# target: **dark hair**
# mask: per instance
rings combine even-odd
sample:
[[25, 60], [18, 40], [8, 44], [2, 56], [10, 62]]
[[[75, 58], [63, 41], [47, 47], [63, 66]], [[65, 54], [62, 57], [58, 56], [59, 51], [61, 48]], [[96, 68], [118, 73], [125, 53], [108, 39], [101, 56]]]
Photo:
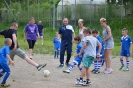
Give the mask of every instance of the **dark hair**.
[[93, 31], [92, 29], [92, 34], [96, 34], [94, 33], [98, 34], [98, 30], [94, 29]]
[[75, 41], [79, 41], [80, 43], [81, 39], [80, 36], [76, 36], [74, 39]]
[[124, 31], [128, 32], [127, 28], [123, 28], [122, 31]]
[[91, 34], [91, 29], [89, 28], [85, 28], [83, 32], [83, 33], [87, 33]]

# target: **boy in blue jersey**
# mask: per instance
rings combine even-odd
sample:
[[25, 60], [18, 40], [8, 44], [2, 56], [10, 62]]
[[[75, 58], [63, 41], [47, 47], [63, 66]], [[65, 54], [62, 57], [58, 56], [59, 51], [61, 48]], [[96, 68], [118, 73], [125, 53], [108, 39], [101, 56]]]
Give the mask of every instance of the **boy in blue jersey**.
[[[92, 33], [93, 37], [96, 37], [101, 44], [102, 45], [102, 49], [100, 53], [100, 56], [97, 56], [94, 61], [94, 68], [91, 72], [95, 73], [96, 74], [100, 73], [101, 61], [101, 60], [103, 57], [104, 52], [104, 48], [101, 37], [100, 38], [98, 30], [93, 30]], [[99, 47], [97, 45], [96, 50], [96, 55], [98, 53], [98, 49]]]
[[6, 82], [9, 76], [10, 76], [10, 71], [11, 73], [10, 69], [8, 65], [8, 60], [9, 62], [9, 64], [14, 65], [14, 63], [10, 57], [10, 55], [9, 57], [10, 51], [9, 47], [11, 46], [12, 42], [12, 40], [10, 38], [6, 38], [5, 40], [5, 44], [0, 50], [0, 79], [4, 74], [4, 77], [1, 83], [2, 88], [3, 87], [7, 87], [11, 85], [7, 85]]
[[123, 70], [121, 69], [125, 66], [123, 61], [123, 57], [126, 57], [126, 69], [125, 67], [124, 71], [129, 71], [129, 60], [128, 56], [129, 58], [132, 51], [132, 39], [127, 35], [128, 33], [128, 31], [125, 27], [122, 31], [122, 35], [123, 35], [121, 38], [121, 50], [120, 54], [121, 58], [120, 56], [121, 68], [120, 66], [119, 70]]
[[77, 45], [76, 50], [76, 54], [72, 64], [71, 63], [68, 69], [69, 70], [65, 70], [62, 72], [66, 73], [70, 73], [70, 71], [75, 67], [73, 66], [78, 66], [79, 70], [82, 71], [82, 67], [81, 69], [80, 66], [82, 60], [83, 54], [80, 56], [77, 55], [80, 51], [82, 47], [82, 44], [80, 36], [78, 36], [74, 38], [74, 41]]
[[56, 36], [53, 40], [54, 45], [54, 49], [55, 53], [54, 54], [54, 58], [58, 58], [58, 57], [60, 50], [60, 44], [61, 42], [60, 37], [58, 33], [59, 32], [56, 32]]

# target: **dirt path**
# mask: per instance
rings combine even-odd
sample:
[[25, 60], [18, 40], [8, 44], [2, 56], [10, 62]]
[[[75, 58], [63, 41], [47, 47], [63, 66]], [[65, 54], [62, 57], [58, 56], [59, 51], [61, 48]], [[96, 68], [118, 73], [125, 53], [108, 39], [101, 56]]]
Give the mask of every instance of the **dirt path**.
[[[53, 59], [53, 56], [49, 55], [35, 55], [33, 59], [34, 60], [39, 63], [47, 62], [48, 63], [47, 67], [46, 67], [40, 71], [36, 71], [38, 70], [34, 67], [28, 64], [23, 60], [16, 56], [15, 59], [15, 66], [10, 68], [12, 72], [11, 75], [8, 81], [7, 82], [12, 85], [8, 88], [88, 88], [88, 86], [86, 87], [80, 86], [76, 86], [75, 84], [76, 78], [79, 78], [80, 73], [77, 68], [74, 68], [70, 74], [63, 74], [65, 73], [61, 72], [67, 68], [65, 67], [61, 69], [57, 69], [57, 67], [59, 64], [59, 59]], [[126, 72], [120, 71], [118, 70], [120, 66], [119, 58], [116, 58], [112, 59], [112, 67], [114, 71], [112, 74], [104, 74], [101, 72], [101, 73], [97, 75], [98, 74], [91, 74], [91, 77], [92, 85], [89, 86], [89, 88], [133, 88], [133, 59], [130, 59], [130, 71]], [[48, 78], [44, 78], [42, 73], [44, 69], [48, 69], [51, 73], [50, 77]], [[104, 67], [100, 70], [103, 71]], [[92, 67], [90, 68], [92, 71], [93, 64]]]

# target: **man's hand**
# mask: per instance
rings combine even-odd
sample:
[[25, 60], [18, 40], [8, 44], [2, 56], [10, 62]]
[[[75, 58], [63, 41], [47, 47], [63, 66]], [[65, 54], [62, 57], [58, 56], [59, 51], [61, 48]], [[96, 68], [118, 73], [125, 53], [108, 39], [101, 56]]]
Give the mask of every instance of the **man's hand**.
[[13, 51], [14, 50], [18, 49], [17, 48], [17, 45], [14, 45]]

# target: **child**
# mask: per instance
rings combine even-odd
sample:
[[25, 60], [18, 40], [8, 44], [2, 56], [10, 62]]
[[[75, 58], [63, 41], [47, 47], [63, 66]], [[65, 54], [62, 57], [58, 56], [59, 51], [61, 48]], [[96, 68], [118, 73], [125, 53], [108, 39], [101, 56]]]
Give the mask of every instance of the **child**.
[[[82, 55], [83, 50], [84, 52], [83, 65], [81, 74], [80, 79], [77, 79], [76, 85], [86, 85], [91, 84], [90, 77], [90, 73], [89, 69], [91, 65], [94, 60], [94, 59], [96, 56], [96, 46], [100, 46], [99, 47], [97, 55], [98, 57], [100, 54], [101, 48], [101, 44], [99, 42], [95, 37], [91, 36], [91, 30], [88, 28], [86, 28], [83, 32], [85, 37], [84, 44], [80, 51], [79, 56]], [[83, 78], [86, 74], [86, 79], [87, 77], [86, 81], [83, 81]]]
[[[103, 46], [102, 45], [102, 49], [100, 53], [100, 56], [97, 56], [95, 60], [94, 61], [94, 68], [91, 72], [95, 73], [96, 74], [100, 73], [101, 62], [101, 58], [103, 58], [104, 50]], [[102, 42], [102, 40], [100, 36], [99, 37], [99, 33], [98, 30], [93, 30], [92, 33], [93, 37], [96, 37], [101, 44], [103, 45]], [[97, 45], [96, 49], [96, 53], [98, 53], [98, 49], [99, 47]]]
[[8, 61], [9, 59], [9, 64], [14, 65], [14, 63], [10, 57], [9, 54], [10, 54], [10, 50], [9, 47], [11, 46], [12, 42], [13, 41], [9, 38], [6, 38], [5, 40], [5, 44], [0, 50], [0, 76], [1, 78], [4, 74], [4, 77], [1, 83], [1, 86], [6, 87], [10, 86], [11, 85], [7, 85], [6, 82], [6, 81], [10, 75], [10, 69], [8, 65]]
[[120, 54], [121, 58], [120, 56], [121, 68], [120, 66], [119, 70], [122, 70], [123, 66], [124, 68], [123, 57], [126, 57], [126, 69], [125, 67], [124, 71], [129, 71], [129, 61], [128, 57], [130, 57], [130, 53], [132, 52], [132, 42], [131, 38], [127, 35], [128, 33], [128, 31], [125, 27], [122, 31], [123, 38], [122, 36], [121, 39], [121, 50]]
[[76, 50], [76, 54], [72, 64], [69, 66], [68, 70], [65, 70], [62, 72], [66, 73], [70, 73], [70, 71], [75, 67], [73, 66], [78, 66], [79, 70], [82, 71], [82, 68], [80, 68], [81, 60], [82, 62], [83, 53], [82, 56], [77, 56], [77, 55], [80, 51], [82, 47], [82, 44], [80, 36], [78, 36], [74, 38], [74, 41], [77, 45]]
[[54, 58], [58, 58], [58, 57], [60, 50], [61, 39], [60, 38], [58, 32], [56, 32], [56, 36], [53, 40], [54, 45], [54, 49], [55, 53], [54, 54]]

